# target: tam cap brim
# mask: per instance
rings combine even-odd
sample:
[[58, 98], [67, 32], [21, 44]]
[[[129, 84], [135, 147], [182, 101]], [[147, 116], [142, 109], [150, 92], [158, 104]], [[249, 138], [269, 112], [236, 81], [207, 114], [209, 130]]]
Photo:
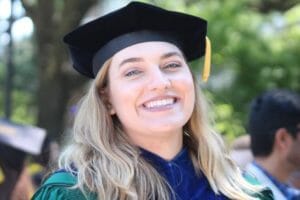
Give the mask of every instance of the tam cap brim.
[[33, 155], [39, 155], [41, 152], [43, 143], [47, 135], [46, 130], [41, 128], [27, 125], [27, 126], [14, 123], [6, 120], [0, 119], [0, 143], [10, 146], [14, 148]]
[[[182, 50], [188, 62], [194, 60], [204, 55], [205, 51], [205, 39], [207, 26], [207, 22], [200, 18], [182, 13], [165, 10], [148, 4], [137, 2], [131, 2], [126, 6], [109, 14], [92, 21], [76, 29], [68, 34], [64, 38], [64, 42], [68, 44], [74, 68], [80, 73], [94, 79], [102, 65], [108, 59], [121, 49], [140, 42], [151, 41], [165, 41], [174, 43]], [[117, 48], [106, 48], [109, 47], [116, 47], [116, 45], [111, 45], [117, 37], [119, 41], [127, 41], [123, 38], [133, 33], [140, 33], [145, 32], [152, 33], [140, 40], [139, 37], [131, 37], [131, 42], [124, 43]], [[97, 53], [97, 67], [93, 66], [93, 61]], [[156, 35], [161, 35], [160, 40]]]

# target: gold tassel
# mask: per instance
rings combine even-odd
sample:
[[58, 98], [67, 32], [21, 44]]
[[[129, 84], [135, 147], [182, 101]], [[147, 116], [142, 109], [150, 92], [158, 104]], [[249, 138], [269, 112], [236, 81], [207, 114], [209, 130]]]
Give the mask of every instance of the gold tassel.
[[204, 62], [204, 66], [202, 76], [202, 80], [205, 82], [207, 82], [208, 79], [210, 74], [211, 62], [211, 44], [209, 38], [206, 36], [205, 40], [206, 44], [205, 53]]

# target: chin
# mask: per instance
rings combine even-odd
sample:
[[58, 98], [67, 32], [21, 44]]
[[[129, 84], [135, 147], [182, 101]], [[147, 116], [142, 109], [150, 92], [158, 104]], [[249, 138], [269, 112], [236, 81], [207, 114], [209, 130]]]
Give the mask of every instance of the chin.
[[176, 123], [172, 122], [174, 123], [168, 122], [170, 123], [157, 124], [149, 123], [146, 129], [151, 130], [149, 131], [154, 133], [157, 132], [159, 133], [164, 132], [168, 133], [171, 132], [175, 132], [182, 131], [183, 127], [185, 123]]

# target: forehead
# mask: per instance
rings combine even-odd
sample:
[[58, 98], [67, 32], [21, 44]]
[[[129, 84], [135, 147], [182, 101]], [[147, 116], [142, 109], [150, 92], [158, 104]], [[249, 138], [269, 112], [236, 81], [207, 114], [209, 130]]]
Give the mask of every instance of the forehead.
[[159, 56], [168, 53], [172, 52], [176, 52], [182, 55], [182, 53], [178, 47], [173, 44], [166, 42], [154, 41], [156, 42], [145, 42], [136, 44], [125, 48], [115, 54], [112, 58], [112, 64], [114, 64], [128, 58], [135, 57], [141, 58], [155, 56]]

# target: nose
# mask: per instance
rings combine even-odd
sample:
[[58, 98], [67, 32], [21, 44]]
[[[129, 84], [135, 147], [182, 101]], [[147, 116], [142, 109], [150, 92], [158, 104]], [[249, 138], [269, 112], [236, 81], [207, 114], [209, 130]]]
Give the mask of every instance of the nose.
[[160, 67], [154, 67], [149, 74], [148, 89], [151, 90], [163, 90], [167, 89], [171, 87], [171, 81], [169, 76], [160, 69]]

